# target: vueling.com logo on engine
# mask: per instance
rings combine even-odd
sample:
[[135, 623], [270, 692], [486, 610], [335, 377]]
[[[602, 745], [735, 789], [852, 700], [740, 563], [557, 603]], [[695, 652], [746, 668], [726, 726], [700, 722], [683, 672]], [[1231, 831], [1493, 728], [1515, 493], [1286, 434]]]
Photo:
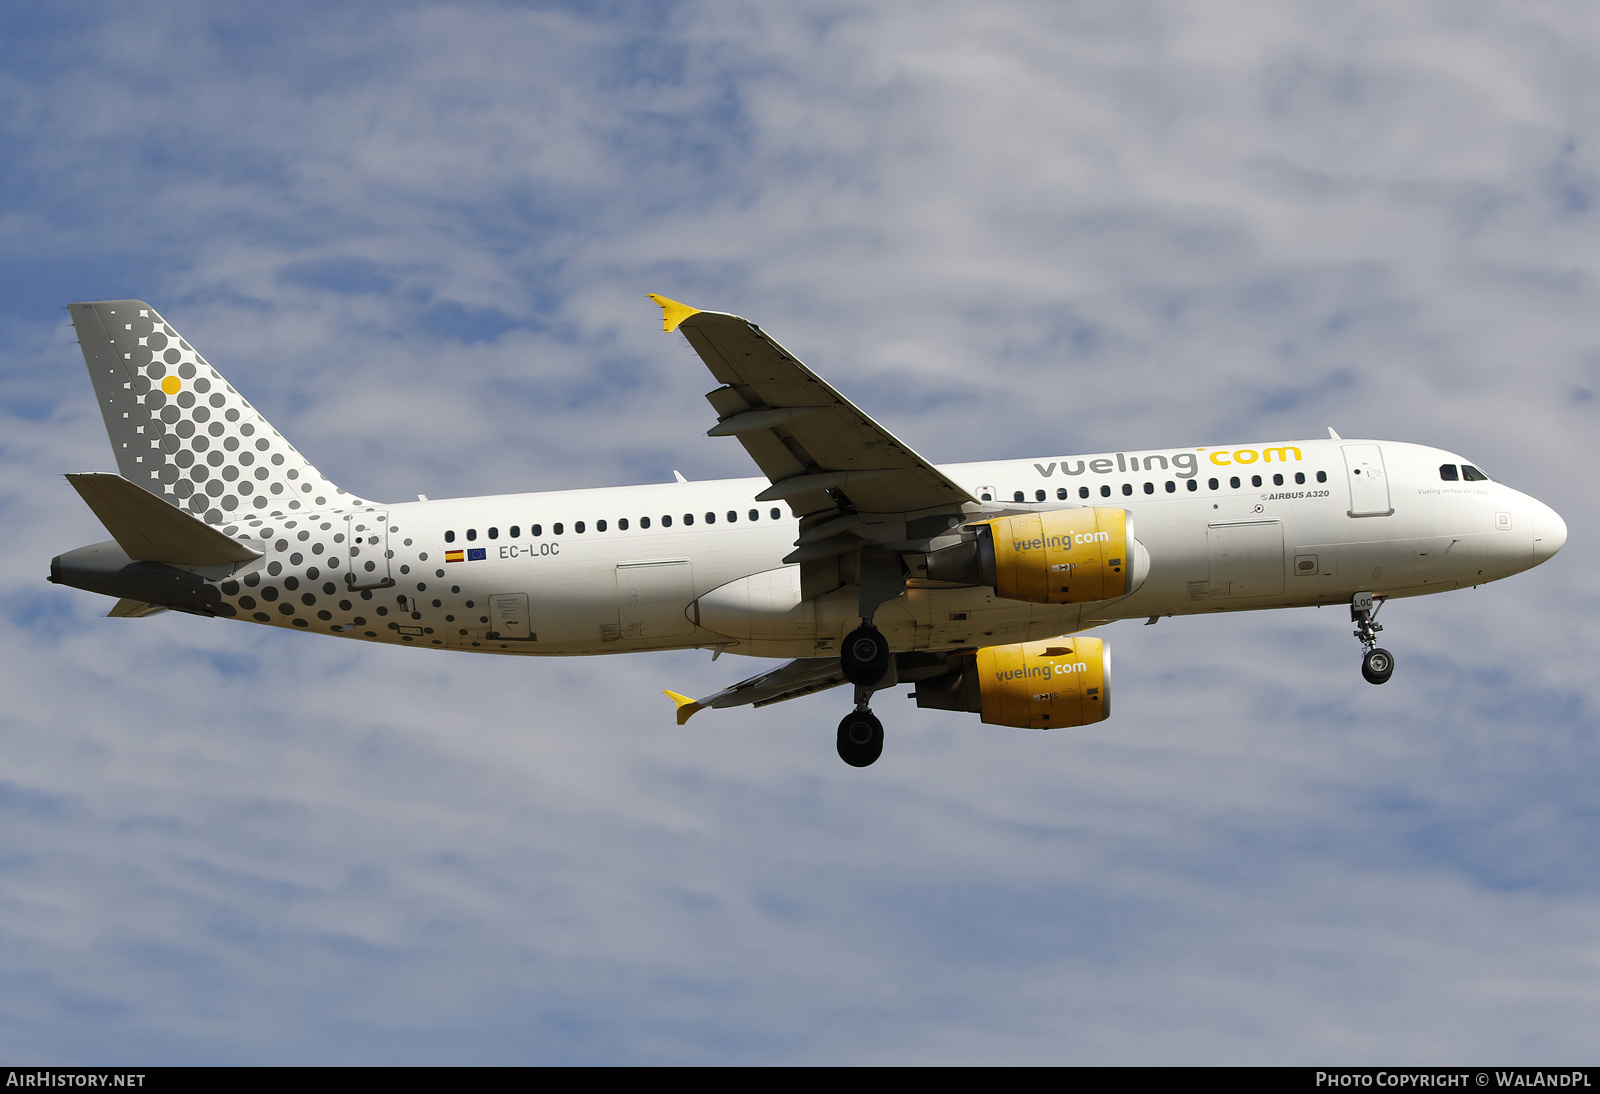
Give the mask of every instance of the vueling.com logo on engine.
[[1110, 533], [1103, 531], [1059, 535], [1043, 536], [1025, 540], [1012, 539], [1012, 549], [1016, 552], [1048, 549], [1070, 549], [1074, 543], [1083, 544], [1099, 542], [1110, 542]]

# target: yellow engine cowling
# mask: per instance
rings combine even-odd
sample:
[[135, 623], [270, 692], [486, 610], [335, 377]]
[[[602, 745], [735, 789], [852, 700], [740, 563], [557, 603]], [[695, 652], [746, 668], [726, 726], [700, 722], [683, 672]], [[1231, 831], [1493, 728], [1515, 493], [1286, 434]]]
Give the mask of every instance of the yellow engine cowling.
[[1099, 639], [1074, 637], [1062, 639], [980, 648], [974, 665], [981, 697], [981, 718], [984, 723], [1039, 729], [1084, 726], [1109, 717], [1109, 646]]
[[1094, 638], [1069, 637], [1035, 642], [987, 647], [963, 659], [950, 673], [921, 680], [914, 695], [919, 707], [980, 713], [983, 723], [1042, 729], [1081, 726], [1105, 720], [1110, 714], [1110, 657], [1108, 644]]
[[1006, 517], [978, 524], [980, 537], [986, 536], [992, 549], [993, 587], [1002, 598], [1039, 603], [1085, 603], [1115, 599], [1131, 594], [1144, 577], [1136, 563], [1147, 562], [1134, 536], [1132, 514], [1122, 508], [1085, 507]]

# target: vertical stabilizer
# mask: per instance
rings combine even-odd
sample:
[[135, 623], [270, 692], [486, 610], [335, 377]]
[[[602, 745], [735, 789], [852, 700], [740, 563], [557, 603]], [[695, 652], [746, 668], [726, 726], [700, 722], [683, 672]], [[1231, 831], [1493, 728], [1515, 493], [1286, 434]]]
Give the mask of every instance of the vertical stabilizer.
[[328, 481], [147, 303], [134, 300], [73, 303], [70, 310], [122, 477], [215, 526], [255, 516], [279, 516], [294, 512], [365, 504]]

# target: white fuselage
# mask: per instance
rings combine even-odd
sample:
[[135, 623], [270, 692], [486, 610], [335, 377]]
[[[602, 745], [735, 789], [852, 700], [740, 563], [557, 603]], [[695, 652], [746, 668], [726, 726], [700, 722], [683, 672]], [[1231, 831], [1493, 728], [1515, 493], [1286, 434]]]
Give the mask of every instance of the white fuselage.
[[[798, 568], [781, 562], [796, 540], [797, 522], [786, 509], [752, 501], [768, 480], [749, 478], [429, 501], [314, 513], [243, 528], [267, 554], [223, 589], [240, 618], [370, 640], [493, 653], [568, 655], [722, 646], [744, 654], [784, 658], [830, 656], [859, 618], [853, 586], [802, 603]], [[1489, 582], [1528, 569], [1560, 549], [1566, 527], [1547, 505], [1496, 482], [1442, 479], [1440, 465], [1463, 466], [1458, 455], [1410, 443], [1319, 440], [942, 466], [941, 471], [973, 494], [1013, 510], [1099, 504], [1129, 509], [1151, 565], [1142, 586], [1120, 600], [1084, 605], [1041, 605], [999, 599], [986, 587], [949, 587], [912, 579], [905, 593], [878, 609], [876, 622], [897, 650], [958, 648], [1048, 638], [1116, 619], [1341, 603], [1363, 590], [1382, 596], [1411, 596]], [[352, 566], [372, 588], [348, 592], [344, 575]]]

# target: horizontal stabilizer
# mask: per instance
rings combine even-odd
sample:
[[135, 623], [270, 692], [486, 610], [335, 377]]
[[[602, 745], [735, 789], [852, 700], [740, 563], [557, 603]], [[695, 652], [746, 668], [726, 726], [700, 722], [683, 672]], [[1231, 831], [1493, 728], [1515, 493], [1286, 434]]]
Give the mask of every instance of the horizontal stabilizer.
[[262, 553], [179, 509], [120, 476], [107, 473], [79, 473], [66, 476], [126, 554], [135, 561], [168, 563], [180, 566], [212, 566], [249, 561], [261, 557]]
[[107, 614], [107, 618], [138, 618], [160, 613], [168, 610], [165, 606], [124, 598], [119, 600]]

